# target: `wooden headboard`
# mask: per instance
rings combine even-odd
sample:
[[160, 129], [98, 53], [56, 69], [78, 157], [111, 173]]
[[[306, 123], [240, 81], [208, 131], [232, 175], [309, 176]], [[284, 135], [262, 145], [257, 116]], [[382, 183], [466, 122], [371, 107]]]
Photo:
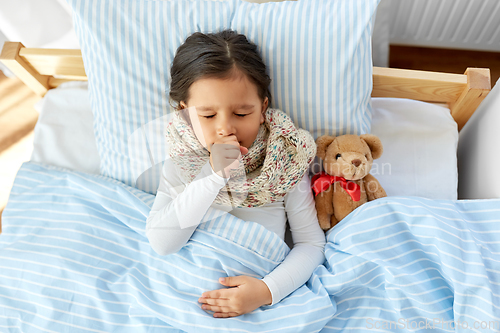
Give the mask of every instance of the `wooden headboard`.
[[[405, 98], [440, 104], [444, 104], [450, 108], [451, 114], [457, 123], [459, 131], [462, 128], [491, 89], [490, 74], [489, 69], [477, 68], [468, 68], [464, 74], [454, 74], [435, 72], [373, 67], [373, 86], [372, 97], [386, 97]], [[67, 81], [82, 80], [87, 80], [80, 50], [70, 49], [52, 49], [26, 48], [21, 42], [5, 42], [0, 59], [11, 71], [36, 93], [42, 96], [50, 89], [54, 88]]]

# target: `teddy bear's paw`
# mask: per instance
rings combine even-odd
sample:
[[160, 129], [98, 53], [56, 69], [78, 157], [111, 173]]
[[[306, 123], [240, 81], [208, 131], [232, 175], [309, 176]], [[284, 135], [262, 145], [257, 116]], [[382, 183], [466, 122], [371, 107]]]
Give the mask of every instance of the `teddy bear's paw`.
[[368, 201], [376, 200], [377, 199], [387, 197], [387, 195], [384, 189], [380, 188], [377, 191], [373, 192], [371, 192], [367, 193], [368, 199]]
[[339, 222], [335, 216], [336, 215], [332, 215], [330, 221], [330, 228], [332, 228]]
[[322, 229], [325, 231], [329, 230], [331, 227], [330, 217], [326, 215], [321, 215], [323, 216], [318, 216], [318, 221], [321, 228]]

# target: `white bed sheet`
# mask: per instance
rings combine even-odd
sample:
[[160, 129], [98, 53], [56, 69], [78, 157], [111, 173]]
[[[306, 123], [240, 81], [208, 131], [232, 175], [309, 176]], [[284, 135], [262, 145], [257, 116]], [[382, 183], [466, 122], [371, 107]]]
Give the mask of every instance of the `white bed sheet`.
[[[380, 182], [389, 196], [418, 196], [433, 199], [457, 199], [457, 159], [456, 155], [458, 136], [456, 124], [449, 113], [449, 109], [427, 103], [407, 99], [385, 98], [372, 98], [373, 112], [372, 133], [380, 137], [384, 146], [384, 153], [380, 159], [375, 160], [371, 172]], [[36, 126], [34, 140], [35, 144], [31, 160], [52, 165], [89, 173], [99, 173], [100, 160], [95, 141], [92, 122], [93, 118], [87, 92], [87, 83], [71, 82], [49, 91], [37, 106], [40, 112], [40, 117]]]

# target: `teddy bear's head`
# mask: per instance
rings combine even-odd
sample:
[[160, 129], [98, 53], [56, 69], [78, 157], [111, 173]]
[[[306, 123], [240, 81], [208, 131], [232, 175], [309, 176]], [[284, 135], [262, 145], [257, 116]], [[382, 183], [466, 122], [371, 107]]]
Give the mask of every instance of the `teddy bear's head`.
[[360, 136], [356, 135], [343, 135], [335, 137], [326, 135], [320, 137], [316, 140], [317, 150], [317, 156], [323, 160], [323, 167], [326, 173], [330, 175], [343, 177], [348, 180], [358, 180], [363, 178], [369, 173], [372, 166], [373, 160], [378, 158], [382, 155], [383, 149], [381, 141], [377, 136], [369, 134], [365, 134]]

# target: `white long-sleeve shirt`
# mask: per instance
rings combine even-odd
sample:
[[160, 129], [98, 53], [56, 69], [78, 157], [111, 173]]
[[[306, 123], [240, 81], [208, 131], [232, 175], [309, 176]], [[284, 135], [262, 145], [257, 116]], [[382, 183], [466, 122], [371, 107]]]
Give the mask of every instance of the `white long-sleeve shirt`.
[[165, 255], [177, 252], [185, 245], [199, 224], [205, 222], [203, 218], [208, 209], [212, 207], [231, 214], [246, 221], [257, 222], [275, 233], [284, 240], [287, 218], [290, 228], [294, 246], [283, 262], [261, 280], [268, 286], [272, 296], [272, 306], [280, 301], [307, 281], [316, 267], [324, 262], [324, 255], [325, 235], [318, 223], [313, 195], [310, 188], [309, 174], [306, 172], [301, 181], [288, 193], [281, 200], [258, 207], [246, 208], [234, 208], [216, 204], [214, 200], [222, 187], [226, 185], [228, 179], [222, 177], [214, 172], [209, 162], [205, 164], [195, 179], [190, 183], [186, 185], [178, 174], [175, 164], [171, 159], [167, 159], [164, 164], [161, 178], [155, 201], [147, 220], [146, 234], [153, 249], [160, 255]]

